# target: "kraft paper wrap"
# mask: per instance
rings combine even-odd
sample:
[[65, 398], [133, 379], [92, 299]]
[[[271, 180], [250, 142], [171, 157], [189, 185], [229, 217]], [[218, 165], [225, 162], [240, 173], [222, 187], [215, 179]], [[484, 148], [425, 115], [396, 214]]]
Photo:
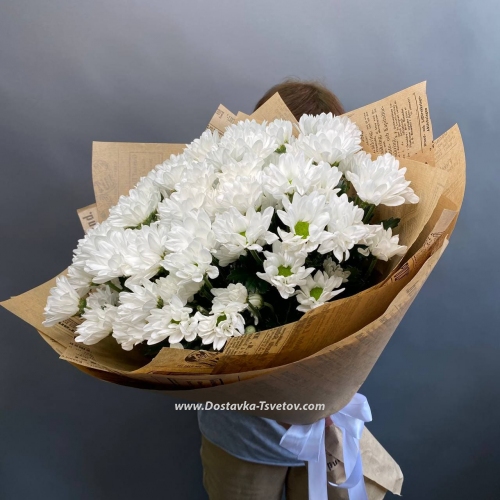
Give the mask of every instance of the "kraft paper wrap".
[[[444, 251], [461, 207], [465, 186], [465, 156], [460, 132], [457, 124], [434, 141], [424, 82], [347, 114], [361, 128], [363, 148], [375, 155], [389, 152], [398, 157], [414, 190], [420, 198], [420, 204], [381, 208], [377, 217], [396, 216], [402, 219], [397, 231], [401, 242], [410, 248], [405, 257], [386, 266], [384, 277], [380, 283], [354, 296], [332, 302], [307, 313], [297, 322], [273, 329], [230, 339], [223, 352], [192, 351], [164, 348], [151, 362], [136, 351], [126, 352], [110, 337], [91, 347], [74, 342], [74, 331], [79, 319], [71, 318], [51, 328], [42, 326], [44, 308], [49, 291], [56, 279], [1, 304], [34, 327], [60, 357], [92, 376], [118, 384], [155, 390], [196, 402], [233, 403], [325, 403], [323, 411], [256, 410], [251, 413], [291, 424], [314, 422], [343, 408], [360, 388], [409, 307]], [[97, 143], [93, 145], [92, 172], [96, 203], [77, 211], [85, 231], [107, 217], [108, 211], [136, 182], [157, 164], [182, 151], [185, 145], [177, 144]], [[400, 468], [369, 432], [365, 431], [362, 442], [364, 470], [371, 498], [382, 498], [386, 490], [400, 494], [402, 478]], [[226, 126], [248, 118], [261, 122], [281, 118], [297, 122], [279, 95], [275, 95], [250, 116], [240, 111], [236, 116], [221, 104], [207, 127], [223, 133]], [[341, 455], [338, 450], [331, 454], [338, 462]]]
[[[388, 490], [396, 494], [400, 494], [403, 481], [403, 473], [397, 464], [365, 426], [360, 441], [360, 447], [366, 491], [370, 500], [382, 500]], [[343, 461], [343, 447], [342, 432], [334, 426], [326, 427], [325, 436], [327, 463], [327, 473], [328, 481], [338, 484], [344, 482], [346, 478]], [[348, 491], [343, 489], [328, 486], [328, 500], [349, 500]]]

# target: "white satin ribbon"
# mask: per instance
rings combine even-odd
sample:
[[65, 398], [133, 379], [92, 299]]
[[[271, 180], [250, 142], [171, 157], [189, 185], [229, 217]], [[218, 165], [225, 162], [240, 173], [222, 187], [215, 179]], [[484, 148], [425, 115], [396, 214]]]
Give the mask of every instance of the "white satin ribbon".
[[327, 479], [325, 440], [325, 418], [310, 425], [293, 425], [285, 432], [279, 444], [296, 455], [299, 460], [308, 461], [309, 500], [328, 500], [327, 484], [348, 490], [349, 500], [368, 500], [364, 483], [361, 457], [359, 443], [364, 427], [364, 423], [372, 420], [371, 411], [365, 396], [358, 393], [352, 398], [351, 402], [336, 414], [331, 415], [331, 419], [336, 426], [341, 429], [343, 437], [343, 459], [346, 477], [346, 481], [341, 484], [329, 483]]

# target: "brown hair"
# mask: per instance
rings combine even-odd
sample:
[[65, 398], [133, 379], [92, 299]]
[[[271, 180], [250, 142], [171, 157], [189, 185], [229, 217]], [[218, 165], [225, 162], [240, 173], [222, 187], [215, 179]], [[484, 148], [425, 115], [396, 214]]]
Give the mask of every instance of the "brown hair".
[[335, 115], [340, 115], [345, 112], [338, 98], [329, 90], [318, 82], [289, 79], [281, 83], [277, 84], [268, 90], [256, 105], [255, 109], [259, 108], [264, 103], [277, 92], [298, 121], [303, 114], [310, 114], [314, 115], [331, 112]]

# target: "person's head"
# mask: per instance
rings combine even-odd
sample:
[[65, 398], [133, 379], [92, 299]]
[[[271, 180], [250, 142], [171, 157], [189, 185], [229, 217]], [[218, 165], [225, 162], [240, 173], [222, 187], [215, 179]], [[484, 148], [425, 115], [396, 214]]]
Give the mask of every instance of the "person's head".
[[297, 120], [304, 114], [310, 114], [314, 115], [331, 112], [335, 115], [340, 115], [345, 112], [338, 98], [332, 92], [322, 85], [316, 82], [303, 81], [290, 79], [271, 87], [263, 96], [256, 105], [255, 109], [259, 108], [263, 104], [278, 91], [278, 93]]

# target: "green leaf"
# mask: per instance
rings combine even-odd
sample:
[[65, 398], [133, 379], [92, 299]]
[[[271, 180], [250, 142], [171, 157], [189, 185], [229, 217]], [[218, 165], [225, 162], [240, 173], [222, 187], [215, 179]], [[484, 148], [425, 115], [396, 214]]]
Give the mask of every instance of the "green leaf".
[[336, 187], [341, 190], [340, 191], [337, 196], [341, 196], [342, 194], [346, 194], [349, 192], [351, 185], [351, 183], [346, 179], [343, 177], [342, 177], [338, 185]]
[[267, 292], [269, 288], [268, 283], [259, 278], [256, 274], [250, 273], [243, 269], [234, 269], [228, 277], [230, 281], [243, 284], [247, 289], [249, 293], [258, 293], [263, 294]]
[[253, 274], [248, 277], [244, 284], [246, 287], [249, 293], [259, 293], [262, 295], [266, 293], [269, 289], [269, 284], [258, 277], [257, 275]]
[[242, 283], [244, 284], [247, 279], [250, 275], [250, 274], [247, 269], [241, 267], [237, 267], [232, 270], [229, 274], [227, 278], [230, 281], [234, 283]]
[[86, 306], [87, 306], [86, 298], [80, 298], [78, 306], [79, 308], [78, 314], [81, 316], [83, 314], [84, 314]]
[[158, 213], [155, 209], [143, 222], [134, 227], [134, 226], [127, 227], [127, 229], [139, 229], [144, 226], [148, 226], [153, 222], [157, 220]]
[[316, 251], [309, 253], [306, 259], [306, 267], [315, 267], [313, 268], [322, 270], [323, 268], [323, 263], [325, 259], [329, 257], [333, 257], [333, 253], [324, 254], [320, 254]]
[[391, 218], [381, 221], [382, 224], [385, 230], [389, 229], [390, 228], [396, 228], [398, 225], [400, 221], [400, 218], [395, 218], [391, 217]]

